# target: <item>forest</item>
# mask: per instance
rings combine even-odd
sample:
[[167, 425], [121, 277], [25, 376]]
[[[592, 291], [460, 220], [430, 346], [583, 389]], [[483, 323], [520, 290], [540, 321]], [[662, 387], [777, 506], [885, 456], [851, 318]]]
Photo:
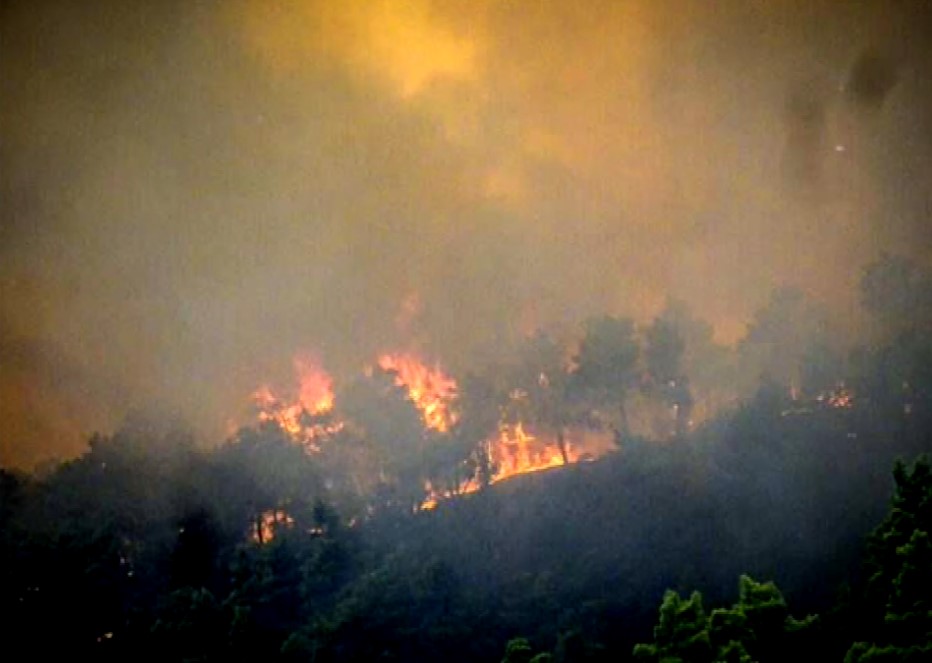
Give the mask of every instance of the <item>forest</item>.
[[932, 653], [932, 468], [927, 453], [932, 451], [932, 275], [908, 259], [888, 254], [860, 273], [860, 297], [869, 332], [848, 335], [800, 289], [778, 288], [734, 347], [715, 343], [710, 326], [682, 303], [672, 302], [648, 325], [610, 316], [589, 319], [570, 350], [544, 331], [533, 335], [507, 359], [462, 376], [432, 405], [403, 384], [398, 367], [377, 365], [335, 387], [332, 406], [285, 411], [270, 397], [256, 404], [255, 418], [218, 444], [204, 444], [180, 421], [138, 411], [113, 434], [93, 436], [82, 456], [26, 471], [0, 471], [0, 608], [11, 643], [37, 660], [63, 654], [97, 660], [489, 661], [494, 662], [843, 660], [848, 662], [929, 660]]
[[0, 0], [0, 606], [4, 660], [368, 663], [735, 663], [932, 661], [932, 3], [928, 0], [584, 0]]

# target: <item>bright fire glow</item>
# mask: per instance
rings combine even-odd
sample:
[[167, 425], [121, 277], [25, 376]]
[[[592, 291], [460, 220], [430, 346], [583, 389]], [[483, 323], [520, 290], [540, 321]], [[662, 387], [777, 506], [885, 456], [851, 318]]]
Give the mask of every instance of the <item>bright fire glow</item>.
[[[533, 423], [520, 421], [510, 423], [502, 421], [496, 434], [480, 445], [491, 472], [490, 483], [497, 483], [516, 475], [544, 470], [565, 464], [593, 460], [615, 447], [610, 433], [572, 427], [564, 430], [562, 449], [554, 431], [537, 430]], [[295, 397], [288, 399], [277, 394], [267, 385], [252, 394], [259, 411], [258, 419], [263, 422], [274, 421], [295, 440], [305, 444], [312, 450], [318, 450], [319, 437], [340, 429], [344, 423], [338, 420], [319, 425], [309, 424], [307, 417], [332, 412], [334, 400], [331, 378], [312, 355], [301, 355], [295, 359], [294, 366], [299, 385]], [[457, 382], [436, 364], [431, 366], [412, 353], [397, 352], [381, 354], [376, 362], [380, 368], [392, 374], [397, 385], [406, 389], [411, 400], [420, 412], [425, 427], [443, 433], [448, 433], [457, 422], [454, 404], [458, 394]], [[433, 509], [440, 500], [479, 490], [481, 483], [478, 473], [468, 477], [454, 490], [438, 490], [428, 481], [425, 486], [428, 497], [421, 505], [421, 509]], [[286, 521], [271, 512], [262, 516], [269, 524], [261, 527], [261, 537], [268, 541], [272, 526]]]
[[302, 419], [305, 414], [312, 415], [322, 414], [332, 409], [333, 403], [332, 379], [322, 368], [317, 360], [311, 355], [303, 354], [294, 358], [294, 369], [298, 382], [297, 399], [279, 397], [268, 385], [264, 385], [253, 393], [253, 400], [259, 411], [258, 419], [262, 422], [274, 421], [292, 437], [299, 438], [307, 431]]
[[[556, 441], [540, 439], [525, 431], [523, 423], [519, 422], [513, 426], [507, 425], [501, 426], [498, 439], [489, 444], [493, 470], [492, 482], [518, 474], [546, 469], [564, 464], [563, 456]], [[576, 459], [570, 458], [569, 449], [570, 445], [566, 442], [567, 452], [567, 460], [571, 462]]]
[[[489, 440], [485, 446], [492, 471], [490, 483], [497, 483], [517, 475], [545, 470], [568, 463], [592, 461], [606, 453], [615, 446], [610, 433], [571, 428], [565, 431], [563, 451], [555, 437], [537, 436], [527, 431], [522, 421], [515, 424], [500, 424], [498, 436]], [[435, 508], [440, 500], [455, 496], [453, 491], [439, 491], [428, 481], [425, 486], [428, 496], [420, 508], [427, 510]], [[482, 484], [477, 477], [471, 477], [461, 484], [455, 494], [465, 494], [477, 491]]]
[[254, 542], [260, 544], [269, 543], [273, 539], [278, 528], [289, 528], [294, 526], [294, 519], [282, 509], [269, 509], [260, 514], [257, 520], [253, 525], [251, 537]]
[[382, 354], [378, 360], [378, 364], [383, 370], [394, 373], [396, 384], [406, 388], [412, 401], [420, 411], [426, 426], [441, 432], [447, 432], [456, 420], [450, 410], [449, 405], [456, 396], [457, 382], [442, 371], [439, 366], [429, 367], [414, 355], [404, 353]]
[[821, 393], [817, 398], [818, 401], [833, 408], [842, 409], [849, 409], [853, 407], [854, 401], [854, 393], [842, 383], [838, 385], [833, 389]]

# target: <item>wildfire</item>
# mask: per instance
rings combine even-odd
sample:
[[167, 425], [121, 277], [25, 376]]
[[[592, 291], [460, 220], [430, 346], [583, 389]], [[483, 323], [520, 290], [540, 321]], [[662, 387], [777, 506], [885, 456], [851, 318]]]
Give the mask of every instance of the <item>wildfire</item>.
[[821, 393], [817, 399], [820, 403], [836, 409], [849, 409], [853, 407], [854, 403], [854, 393], [841, 382], [835, 388]]
[[[491, 485], [518, 475], [540, 471], [566, 464], [591, 461], [607, 453], [614, 445], [611, 435], [605, 432], [589, 431], [572, 428], [565, 431], [562, 445], [554, 436], [537, 436], [527, 431], [524, 423], [520, 421], [514, 424], [501, 424], [497, 436], [487, 441], [484, 447], [487, 451], [489, 464], [492, 470]], [[428, 496], [422, 504], [420, 509], [429, 510], [435, 508], [440, 501], [454, 496], [475, 492], [482, 486], [478, 476], [465, 479], [455, 492], [438, 490], [429, 481], [424, 485]]]
[[[496, 434], [479, 445], [489, 471], [488, 483], [496, 483], [517, 475], [597, 458], [613, 448], [611, 434], [572, 427], [563, 430], [561, 436], [555, 431], [538, 429], [530, 421], [502, 422]], [[280, 396], [267, 385], [253, 392], [253, 400], [258, 409], [260, 422], [274, 421], [296, 441], [305, 444], [311, 451], [320, 451], [320, 441], [343, 426], [343, 422], [332, 417], [322, 424], [309, 421], [312, 417], [333, 412], [334, 401], [332, 380], [314, 356], [305, 354], [294, 359], [294, 370], [299, 386], [291, 399]], [[437, 364], [431, 366], [412, 353], [397, 352], [380, 354], [376, 364], [383, 370], [391, 373], [396, 384], [406, 389], [411, 400], [420, 412], [425, 427], [440, 433], [449, 433], [457, 420], [454, 404], [458, 396], [458, 383]], [[433, 509], [440, 500], [478, 490], [483, 483], [477, 470], [453, 490], [436, 488], [429, 481], [424, 484], [428, 498], [421, 504], [420, 509]], [[287, 519], [276, 513], [264, 514], [256, 537], [268, 540], [272, 525], [287, 525]]]
[[290, 528], [294, 526], [294, 519], [282, 509], [269, 509], [260, 514], [251, 528], [251, 539], [256, 543], [262, 544], [270, 542], [275, 537], [276, 531], [280, 528]]
[[295, 357], [293, 364], [298, 383], [297, 399], [287, 399], [276, 395], [268, 385], [263, 385], [252, 394], [253, 401], [259, 411], [258, 417], [261, 422], [275, 421], [285, 431], [294, 438], [307, 437], [307, 428], [303, 420], [306, 415], [318, 415], [330, 411], [333, 406], [332, 378], [323, 369], [318, 361], [311, 355], [303, 354]]
[[546, 469], [563, 464], [563, 456], [556, 441], [544, 441], [525, 431], [523, 421], [513, 425], [501, 425], [498, 439], [489, 445], [492, 466], [494, 470], [492, 480], [493, 482], [518, 474]]
[[378, 359], [378, 364], [383, 370], [394, 373], [396, 384], [406, 388], [412, 401], [420, 411], [426, 426], [441, 432], [447, 432], [456, 420], [449, 407], [457, 392], [456, 381], [444, 373], [439, 366], [429, 367], [414, 355], [402, 353], [382, 354]]

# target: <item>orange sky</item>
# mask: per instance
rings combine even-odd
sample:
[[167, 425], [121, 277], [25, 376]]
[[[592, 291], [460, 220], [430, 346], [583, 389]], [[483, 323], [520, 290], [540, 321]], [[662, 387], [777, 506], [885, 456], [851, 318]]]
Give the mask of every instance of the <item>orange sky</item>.
[[[240, 0], [214, 4], [169, 0], [131, 8], [115, 0], [11, 0], [0, 11], [0, 197], [0, 390], [7, 394], [0, 417], [0, 461], [30, 465], [54, 452], [76, 453], [92, 430], [111, 427], [132, 407], [163, 407], [204, 425], [225, 420], [231, 403], [263, 381], [289, 374], [295, 352], [315, 351], [337, 375], [378, 353], [412, 341], [456, 369], [504, 347], [531, 324], [571, 328], [587, 316], [607, 312], [646, 319], [674, 296], [714, 323], [719, 339], [733, 342], [774, 286], [799, 284], [843, 319], [854, 315], [858, 269], [885, 250], [929, 258], [928, 218], [932, 156], [927, 3], [745, 2], [634, 1], [630, 2]], [[859, 103], [846, 89], [855, 61], [873, 54], [895, 74], [880, 104]], [[396, 323], [406, 298], [421, 302], [402, 333]]]

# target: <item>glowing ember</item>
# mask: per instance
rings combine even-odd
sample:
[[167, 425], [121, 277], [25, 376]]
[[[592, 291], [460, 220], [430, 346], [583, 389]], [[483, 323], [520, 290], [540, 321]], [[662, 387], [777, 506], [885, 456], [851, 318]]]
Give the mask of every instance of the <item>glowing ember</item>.
[[395, 383], [408, 389], [409, 396], [421, 413], [426, 426], [442, 432], [447, 432], [456, 420], [449, 408], [449, 404], [456, 397], [457, 383], [442, 371], [439, 366], [429, 367], [414, 355], [402, 353], [380, 355], [378, 365], [384, 370], [395, 374]]
[[830, 407], [840, 409], [848, 409], [853, 407], [854, 403], [854, 393], [842, 383], [832, 389], [824, 392], [819, 395], [817, 399], [819, 402]]
[[274, 537], [278, 528], [294, 527], [294, 519], [282, 509], [271, 509], [260, 514], [252, 528], [251, 538], [255, 543], [262, 544], [269, 543]]

